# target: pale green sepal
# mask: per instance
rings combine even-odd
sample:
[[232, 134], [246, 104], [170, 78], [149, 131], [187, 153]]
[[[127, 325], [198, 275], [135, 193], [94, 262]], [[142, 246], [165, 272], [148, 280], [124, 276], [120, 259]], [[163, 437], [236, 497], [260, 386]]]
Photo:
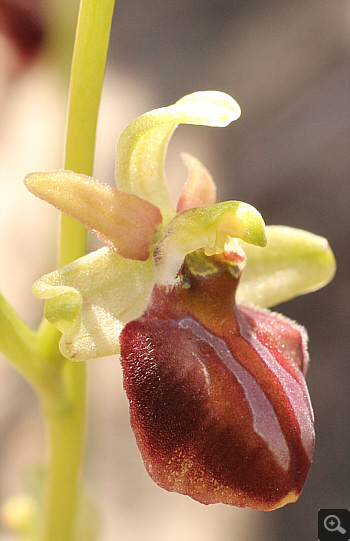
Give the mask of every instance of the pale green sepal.
[[186, 255], [203, 247], [206, 255], [222, 254], [228, 246], [229, 237], [237, 237], [261, 247], [266, 244], [265, 225], [260, 213], [251, 205], [236, 201], [227, 201], [213, 205], [193, 208], [185, 210], [177, 215], [171, 222], [163, 238], [155, 249], [156, 269], [156, 283], [164, 285], [172, 285], [176, 277]]
[[164, 162], [167, 145], [174, 130], [179, 123], [188, 124], [224, 127], [240, 116], [240, 109], [237, 103], [229, 96], [221, 92], [208, 91], [206, 92], [196, 92], [184, 97], [175, 104], [167, 107], [154, 110], [139, 117], [129, 124], [120, 137], [117, 147], [116, 164], [116, 181], [118, 189], [128, 193], [132, 193], [152, 203], [160, 208], [165, 226], [174, 217], [175, 212], [168, 195], [164, 174]]
[[267, 236], [267, 246], [263, 249], [239, 241], [247, 257], [246, 265], [235, 297], [238, 303], [258, 305], [262, 307], [270, 307], [298, 296], [317, 290], [330, 282], [334, 275], [336, 267], [334, 255], [325, 238], [313, 234], [302, 230], [281, 226], [268, 226], [266, 230]]
[[146, 308], [154, 280], [154, 264], [152, 256], [144, 262], [125, 259], [107, 248], [101, 248], [43, 277], [34, 284], [32, 293], [39, 298], [45, 299], [45, 317], [63, 333], [60, 342], [60, 350], [63, 355], [71, 360], [78, 361], [119, 353], [119, 335], [126, 323], [140, 316]]

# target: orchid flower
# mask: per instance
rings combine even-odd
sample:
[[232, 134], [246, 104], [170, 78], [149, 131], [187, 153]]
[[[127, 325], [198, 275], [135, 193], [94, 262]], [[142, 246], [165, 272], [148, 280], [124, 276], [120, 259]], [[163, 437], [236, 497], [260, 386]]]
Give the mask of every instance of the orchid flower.
[[45, 316], [62, 334], [60, 349], [65, 358], [78, 361], [120, 353], [124, 376], [124, 386], [130, 402], [131, 423], [148, 473], [163, 488], [185, 494], [205, 504], [220, 502], [269, 511], [298, 499], [311, 464], [314, 445], [313, 413], [304, 377], [308, 363], [306, 330], [284, 317], [267, 310], [271, 306], [319, 288], [330, 281], [335, 271], [334, 256], [325, 239], [304, 231], [282, 226], [266, 226], [260, 214], [252, 205], [236, 201], [216, 203], [216, 188], [210, 174], [198, 160], [187, 154], [182, 158], [190, 171], [176, 210], [169, 199], [163, 172], [166, 149], [171, 136], [178, 123], [223, 127], [240, 116], [240, 107], [231, 97], [220, 92], [196, 92], [181, 99], [174, 105], [149, 112], [136, 119], [123, 131], [117, 146], [116, 171], [117, 190], [90, 178], [70, 171], [29, 174], [24, 181], [29, 190], [81, 222], [107, 245], [41, 278], [33, 286], [34, 295], [45, 300]]

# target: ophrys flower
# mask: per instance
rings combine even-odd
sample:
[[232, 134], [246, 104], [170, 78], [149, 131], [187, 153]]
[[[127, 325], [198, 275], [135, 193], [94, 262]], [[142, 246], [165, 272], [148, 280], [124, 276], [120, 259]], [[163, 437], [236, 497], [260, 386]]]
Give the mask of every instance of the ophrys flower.
[[163, 172], [166, 147], [177, 123], [225, 126], [240, 115], [239, 107], [232, 98], [220, 92], [198, 92], [185, 97], [174, 105], [142, 115], [126, 128], [118, 142], [116, 169], [117, 191], [83, 175], [67, 171], [30, 174], [25, 184], [33, 192], [80, 221], [99, 236], [108, 245], [40, 279], [34, 286], [34, 294], [46, 300], [45, 316], [63, 333], [60, 345], [62, 354], [75, 361], [121, 352], [125, 388], [130, 400], [131, 422], [148, 472], [163, 488], [187, 494], [204, 503], [221, 502], [260, 509], [273, 509], [296, 499], [300, 493], [311, 463], [314, 443], [313, 415], [304, 378], [308, 362], [306, 331], [296, 324], [265, 309], [270, 306], [320, 287], [332, 278], [335, 267], [334, 258], [326, 240], [306, 232], [285, 227], [266, 227], [259, 212], [248, 204], [235, 201], [215, 203], [215, 185], [206, 169], [190, 155], [184, 156], [190, 173], [176, 212], [168, 197]]

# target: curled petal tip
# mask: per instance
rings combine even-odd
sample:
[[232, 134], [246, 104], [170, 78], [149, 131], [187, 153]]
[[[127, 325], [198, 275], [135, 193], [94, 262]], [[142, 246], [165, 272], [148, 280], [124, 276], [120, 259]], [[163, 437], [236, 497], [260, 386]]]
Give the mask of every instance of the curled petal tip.
[[166, 186], [164, 171], [164, 160], [168, 143], [174, 131], [178, 124], [188, 124], [218, 127], [224, 127], [240, 116], [240, 108], [233, 98], [221, 92], [207, 91], [209, 92], [196, 92], [182, 98], [174, 104], [168, 107], [159, 108], [144, 114], [130, 123], [121, 135], [117, 145], [116, 166], [116, 181], [118, 188], [125, 192], [135, 194], [158, 206], [162, 210], [163, 221], [166, 225], [176, 215], [175, 210], [170, 201]]
[[221, 127], [225, 127], [233, 121], [237, 120], [241, 114], [241, 110], [239, 105], [232, 97], [225, 93], [217, 91], [199, 91], [188, 95], [180, 99], [176, 104], [182, 104], [191, 105], [194, 107], [202, 108], [207, 119], [206, 125]]

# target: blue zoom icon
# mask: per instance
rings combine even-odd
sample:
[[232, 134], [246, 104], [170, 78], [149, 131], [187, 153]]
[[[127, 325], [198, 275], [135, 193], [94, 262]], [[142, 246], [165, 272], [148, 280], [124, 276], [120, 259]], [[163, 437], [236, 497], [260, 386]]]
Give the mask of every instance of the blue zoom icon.
[[319, 541], [350, 541], [350, 513], [349, 509], [320, 509], [318, 512], [318, 537]]

